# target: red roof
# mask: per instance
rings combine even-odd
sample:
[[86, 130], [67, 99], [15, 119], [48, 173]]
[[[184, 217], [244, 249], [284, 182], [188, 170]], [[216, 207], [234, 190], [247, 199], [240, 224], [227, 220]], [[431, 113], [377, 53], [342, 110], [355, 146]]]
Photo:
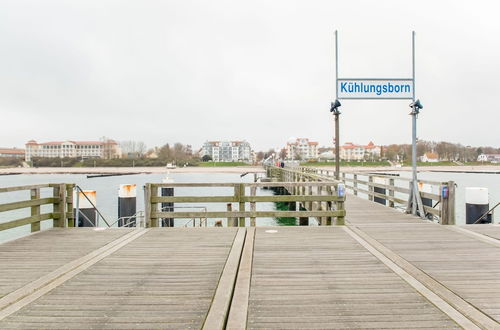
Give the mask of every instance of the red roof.
[[428, 152], [426, 153], [425, 154], [426, 158], [429, 159], [438, 159], [439, 157], [437, 153]]
[[372, 149], [377, 148], [371, 140], [368, 144], [369, 145], [364, 146], [360, 145], [356, 145], [351, 142], [346, 142], [342, 147], [341, 145], [341, 149], [353, 149], [357, 148]]
[[10, 148], [0, 148], [0, 153], [5, 154], [25, 154], [25, 150], [24, 149]]
[[[30, 140], [26, 145], [60, 145], [64, 143], [69, 142], [78, 145], [102, 145], [105, 143], [101, 141], [69, 141], [71, 140], [65, 141], [52, 141], [40, 143], [38, 143], [34, 140]], [[107, 140], [107, 144], [117, 145], [118, 143], [114, 140]]]

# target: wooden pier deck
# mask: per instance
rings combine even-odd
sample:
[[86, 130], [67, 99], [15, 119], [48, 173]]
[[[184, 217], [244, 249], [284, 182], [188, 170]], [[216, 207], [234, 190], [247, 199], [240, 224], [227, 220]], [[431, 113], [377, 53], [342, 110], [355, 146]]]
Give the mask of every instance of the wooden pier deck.
[[500, 226], [486, 225], [461, 227], [437, 225], [349, 194], [346, 200], [346, 226], [227, 228], [167, 228], [98, 230], [79, 228], [47, 230], [0, 245], [0, 329], [273, 329], [417, 329], [455, 328], [476, 329], [500, 329]]

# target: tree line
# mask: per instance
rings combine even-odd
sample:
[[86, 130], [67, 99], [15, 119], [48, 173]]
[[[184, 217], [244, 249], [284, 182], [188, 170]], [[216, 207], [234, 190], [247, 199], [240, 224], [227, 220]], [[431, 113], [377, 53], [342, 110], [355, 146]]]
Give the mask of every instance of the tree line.
[[[500, 154], [500, 148], [490, 147], [486, 146], [480, 147], [465, 146], [459, 143], [454, 143], [442, 141], [438, 142], [433, 141], [419, 140], [417, 143], [417, 157], [421, 157], [426, 153], [430, 153], [432, 152], [438, 154], [440, 160], [447, 161], [474, 162], [480, 154]], [[412, 148], [411, 144], [391, 144], [382, 148], [381, 158], [393, 161], [406, 161], [411, 160], [412, 154]]]

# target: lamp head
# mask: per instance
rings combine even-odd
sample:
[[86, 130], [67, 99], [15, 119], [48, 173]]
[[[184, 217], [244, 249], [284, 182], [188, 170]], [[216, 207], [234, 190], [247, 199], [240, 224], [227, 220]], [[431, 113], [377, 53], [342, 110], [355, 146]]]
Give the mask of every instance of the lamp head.
[[341, 104], [338, 99], [334, 99], [336, 100], [333, 102], [331, 102], [331, 105], [330, 112], [339, 113], [340, 113], [338, 109], [341, 105]]
[[419, 110], [423, 108], [423, 105], [421, 104], [419, 99], [417, 99], [417, 100], [411, 103], [410, 106], [412, 108], [417, 108], [415, 109]]

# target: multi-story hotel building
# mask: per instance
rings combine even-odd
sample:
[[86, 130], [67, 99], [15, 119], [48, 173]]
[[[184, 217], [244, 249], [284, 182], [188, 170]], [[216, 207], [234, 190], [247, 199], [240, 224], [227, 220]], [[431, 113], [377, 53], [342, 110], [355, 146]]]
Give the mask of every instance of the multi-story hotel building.
[[117, 142], [113, 140], [99, 141], [57, 141], [41, 143], [37, 143], [35, 140], [31, 140], [26, 143], [26, 152], [25, 157], [26, 161], [30, 161], [33, 157], [56, 158], [93, 158], [102, 158], [106, 159], [117, 158], [121, 157], [121, 151]]
[[251, 147], [249, 143], [245, 141], [206, 141], [203, 146], [200, 153], [202, 157], [206, 155], [210, 156], [214, 162], [224, 162], [239, 161], [248, 162], [252, 160], [252, 152]]
[[285, 150], [286, 154], [286, 158], [290, 160], [299, 160], [318, 159], [318, 142], [309, 141], [309, 139], [305, 138], [298, 138], [294, 141], [288, 141]]
[[351, 142], [347, 142], [340, 147], [340, 159], [350, 161], [355, 160], [376, 159], [380, 158], [381, 152], [381, 146], [375, 146], [373, 142], [370, 141], [367, 145], [356, 145]]

